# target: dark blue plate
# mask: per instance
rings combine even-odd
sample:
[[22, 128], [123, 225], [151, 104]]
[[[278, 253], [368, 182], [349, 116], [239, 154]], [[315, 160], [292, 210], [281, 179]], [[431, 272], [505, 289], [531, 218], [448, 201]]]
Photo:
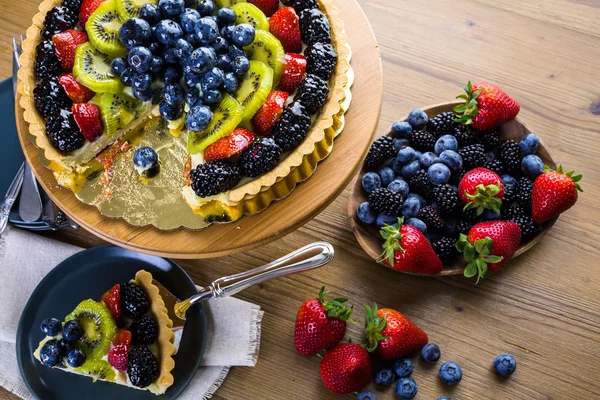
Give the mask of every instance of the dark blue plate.
[[90, 298], [99, 299], [105, 291], [111, 288], [114, 284], [129, 281], [141, 269], [151, 272], [154, 278], [180, 299], [188, 298], [197, 292], [195, 285], [183, 269], [170, 260], [137, 253], [114, 246], [103, 246], [87, 250], [74, 255], [58, 265], [40, 282], [32, 294], [22, 314], [17, 331], [17, 356], [22, 377], [33, 395], [39, 400], [94, 400], [123, 399], [134, 400], [175, 399], [185, 388], [194, 376], [199, 366], [203, 355], [207, 332], [206, 327], [206, 318], [203, 305], [198, 303], [188, 310], [186, 323], [178, 353], [175, 356], [174, 383], [164, 395], [156, 396], [147, 391], [141, 391], [110, 383], [98, 381], [94, 383], [90, 378], [69, 373], [43, 366], [33, 357], [33, 353], [44, 336], [39, 327], [44, 318], [53, 317], [61, 319], [73, 310], [82, 300]]

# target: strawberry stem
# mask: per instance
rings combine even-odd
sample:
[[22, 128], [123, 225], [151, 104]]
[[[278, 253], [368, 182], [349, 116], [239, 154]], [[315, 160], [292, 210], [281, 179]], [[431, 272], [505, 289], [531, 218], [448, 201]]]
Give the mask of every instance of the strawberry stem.
[[501, 199], [495, 197], [500, 191], [500, 183], [496, 184], [492, 184], [485, 186], [482, 184], [476, 186], [477, 193], [473, 194], [465, 193], [466, 197], [471, 201], [465, 205], [464, 209], [477, 209], [477, 216], [481, 215], [485, 209], [490, 209], [499, 215], [502, 203]]
[[464, 277], [471, 278], [477, 275], [477, 283], [488, 274], [488, 263], [496, 263], [502, 261], [504, 257], [496, 256], [491, 254], [493, 243], [492, 239], [489, 237], [477, 240], [474, 244], [469, 243], [467, 235], [461, 234], [456, 246], [459, 252], [463, 253], [463, 257], [467, 264], [464, 270]]
[[357, 321], [350, 318], [353, 311], [353, 306], [348, 307], [344, 304], [349, 300], [345, 298], [337, 298], [330, 301], [324, 301], [327, 294], [325, 290], [325, 286], [322, 286], [319, 293], [319, 300], [327, 313], [328, 317], [336, 318], [341, 320], [346, 321], [353, 323], [357, 323]]
[[387, 321], [385, 317], [378, 316], [378, 307], [375, 302], [372, 308], [367, 305], [364, 306], [366, 311], [365, 322], [365, 333], [367, 342], [363, 347], [370, 353], [374, 352], [378, 346], [379, 341], [389, 338], [381, 333], [387, 325]]
[[391, 267], [393, 267], [395, 262], [395, 251], [404, 251], [401, 245], [402, 235], [400, 231], [401, 227], [405, 218], [401, 217], [398, 220], [398, 227], [391, 225], [384, 224], [384, 227], [380, 230], [380, 234], [385, 241], [382, 245], [383, 251], [379, 256], [378, 261], [387, 260]]
[[472, 120], [479, 112], [478, 106], [477, 99], [481, 93], [481, 89], [473, 92], [472, 82], [471, 84], [470, 80], [466, 86], [460, 86], [464, 89], [465, 93], [458, 96], [455, 98], [464, 100], [466, 103], [458, 105], [453, 109], [457, 117], [454, 122], [460, 123], [466, 125], [472, 124]]
[[566, 175], [567, 176], [572, 179], [575, 184], [577, 190], [581, 192], [583, 192], [583, 190], [580, 185], [579, 182], [582, 178], [582, 174], [574, 175], [575, 172], [573, 170], [565, 173], [563, 172], [563, 168], [561, 164], [559, 164], [556, 170], [556, 171], [553, 170], [549, 167], [545, 165], [544, 168], [544, 173], [553, 172], [557, 172], [557, 173]]

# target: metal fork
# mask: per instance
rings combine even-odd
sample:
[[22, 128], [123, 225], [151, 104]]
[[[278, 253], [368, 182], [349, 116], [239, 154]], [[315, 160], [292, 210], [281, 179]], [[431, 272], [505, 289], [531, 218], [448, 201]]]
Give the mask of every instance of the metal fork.
[[24, 171], [25, 167], [25, 163], [22, 164], [8, 189], [3, 202], [0, 205], [0, 236], [4, 231], [8, 221], [11, 209], [17, 197], [22, 185], [23, 181]]

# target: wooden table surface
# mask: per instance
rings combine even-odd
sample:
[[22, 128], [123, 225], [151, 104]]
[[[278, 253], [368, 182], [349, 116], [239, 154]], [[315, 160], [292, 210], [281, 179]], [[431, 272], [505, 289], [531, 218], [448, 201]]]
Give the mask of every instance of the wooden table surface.
[[[444, 394], [456, 399], [600, 399], [600, 226], [600, 160], [598, 156], [600, 135], [600, 3], [595, 0], [502, 0], [428, 0], [359, 0], [378, 37], [384, 64], [385, 97], [379, 134], [386, 132], [393, 121], [413, 108], [451, 100], [468, 80], [489, 80], [498, 84], [522, 104], [521, 120], [544, 139], [556, 160], [585, 175], [581, 184], [585, 190], [575, 208], [564, 214], [538, 246], [477, 285], [460, 277], [432, 279], [403, 275], [376, 265], [359, 247], [349, 227], [346, 211], [349, 188], [330, 207], [296, 232], [266, 246], [246, 253], [213, 260], [180, 262], [198, 284], [263, 264], [309, 242], [326, 239], [337, 248], [334, 263], [314, 272], [270, 282], [243, 292], [239, 297], [259, 304], [266, 312], [263, 323], [260, 358], [256, 368], [234, 368], [214, 399], [328, 399], [345, 398], [327, 392], [319, 379], [319, 359], [300, 357], [293, 350], [293, 321], [300, 302], [316, 294], [322, 283], [335, 295], [347, 296], [356, 307], [355, 318], [363, 319], [362, 303], [377, 303], [400, 310], [429, 333], [430, 339], [441, 346], [443, 361], [452, 360], [461, 364], [465, 377], [455, 389], [443, 388], [437, 377], [437, 366], [425, 366], [418, 360], [414, 376], [420, 388], [416, 399], [434, 399]], [[0, 1], [3, 11], [0, 16], [0, 77], [9, 77], [12, 33], [24, 31], [36, 11], [38, 0]], [[518, 370], [509, 380], [498, 379], [490, 369], [494, 356], [505, 351], [516, 355]], [[86, 247], [104, 244], [82, 230], [66, 230], [46, 235]], [[362, 323], [348, 329], [354, 342], [362, 341]], [[394, 399], [393, 389], [376, 391], [379, 399]], [[0, 390], [0, 399], [16, 398]]]

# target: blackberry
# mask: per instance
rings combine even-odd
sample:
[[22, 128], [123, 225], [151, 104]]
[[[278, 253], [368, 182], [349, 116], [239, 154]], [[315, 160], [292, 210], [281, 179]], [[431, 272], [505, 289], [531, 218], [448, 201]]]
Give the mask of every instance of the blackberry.
[[59, 6], [51, 9], [46, 15], [44, 22], [44, 28], [41, 32], [42, 37], [45, 39], [50, 39], [54, 34], [59, 33], [72, 28], [76, 25], [78, 13], [74, 12], [70, 9], [64, 6]]
[[514, 202], [516, 199], [517, 189], [516, 185], [512, 186], [504, 186], [504, 194], [502, 200], [503, 204], [508, 204]]
[[503, 165], [501, 161], [497, 159], [493, 160], [487, 161], [484, 163], [484, 167], [494, 172], [500, 176], [503, 172]]
[[458, 215], [459, 219], [467, 221], [474, 222], [477, 220], [477, 213], [476, 209], [471, 208], [467, 209], [464, 208], [464, 206], [461, 206], [459, 210]]
[[132, 384], [137, 387], [144, 388], [150, 385], [158, 378], [159, 374], [158, 362], [156, 358], [149, 348], [143, 345], [141, 346], [133, 346], [129, 351], [128, 355], [127, 374]]
[[459, 203], [459, 199], [457, 194], [452, 186], [448, 184], [443, 184], [434, 188], [433, 191], [436, 200], [438, 204], [438, 208], [441, 212], [449, 214], [453, 213], [456, 209]]
[[436, 209], [429, 205], [420, 209], [417, 215], [417, 218], [423, 221], [428, 227], [428, 231], [435, 230], [442, 230], [445, 225], [443, 220]]
[[120, 304], [124, 315], [133, 319], [138, 318], [144, 315], [148, 312], [149, 306], [148, 299], [143, 289], [133, 282], [128, 282], [120, 285]]
[[364, 162], [365, 166], [372, 168], [372, 167], [376, 167], [382, 164], [387, 160], [397, 154], [396, 150], [393, 143], [393, 138], [388, 136], [382, 136], [374, 141], [371, 146]]
[[484, 147], [486, 151], [491, 151], [495, 149], [499, 144], [499, 133], [496, 128], [480, 132], [480, 142]]
[[424, 131], [413, 131], [410, 136], [410, 143], [412, 147], [416, 150], [423, 152], [433, 151], [436, 139], [431, 133]]
[[456, 248], [456, 239], [449, 237], [442, 237], [432, 243], [432, 247], [444, 265], [447, 265], [451, 263], [456, 259], [459, 254]]
[[240, 168], [235, 164], [231, 164], [224, 161], [217, 161], [213, 162], [208, 162], [203, 164], [199, 164], [196, 168], [192, 170], [190, 174], [192, 190], [200, 197], [207, 197], [221, 193], [231, 189], [237, 185], [241, 178]]
[[452, 173], [450, 178], [451, 182], [457, 185], [459, 185], [461, 180], [468, 171], [466, 169], [462, 168], [457, 171]]
[[34, 99], [36, 107], [41, 114], [46, 118], [56, 115], [62, 110], [70, 109], [72, 102], [65, 92], [63, 88], [58, 81], [57, 76], [50, 76], [45, 78], [37, 85], [33, 91]]
[[459, 147], [462, 147], [478, 143], [477, 136], [475, 130], [471, 126], [459, 124], [454, 127], [454, 130], [452, 134], [456, 137]]
[[307, 9], [313, 9], [318, 8], [318, 4], [316, 0], [285, 0], [281, 2], [286, 6], [290, 6], [294, 8], [297, 14], [299, 14], [303, 11]]
[[42, 79], [48, 77], [60, 75], [63, 71], [60, 63], [56, 55], [53, 44], [51, 40], [43, 40], [36, 46], [35, 75], [37, 79]]
[[461, 234], [468, 235], [470, 229], [474, 226], [475, 222], [471, 221], [464, 220], [460, 220], [457, 224], [457, 231]]
[[534, 222], [529, 214], [525, 210], [523, 207], [516, 203], [508, 208], [503, 217], [507, 220], [514, 222], [520, 227], [521, 231], [521, 243], [529, 239], [535, 235], [538, 231], [538, 226]]
[[308, 74], [304, 78], [299, 86], [297, 99], [304, 105], [309, 114], [313, 115], [319, 112], [322, 108], [326, 100], [329, 93], [329, 88], [327, 82], [323, 79], [315, 75]]
[[326, 16], [318, 9], [306, 9], [300, 13], [300, 24], [302, 41], [308, 45], [312, 45], [319, 42], [322, 43], [331, 43], [331, 29], [330, 24]]
[[427, 200], [433, 199], [433, 186], [429, 180], [427, 172], [423, 170], [420, 170], [411, 177], [409, 179], [409, 185], [411, 192], [418, 194], [425, 198]]
[[311, 121], [310, 117], [305, 107], [299, 102], [297, 101], [285, 107], [279, 119], [275, 124], [273, 128], [273, 135], [277, 144], [278, 144], [283, 151], [286, 151], [294, 149], [304, 140], [310, 127]]
[[516, 141], [512, 140], [507, 140], [502, 143], [500, 150], [499, 158], [503, 163], [506, 171], [509, 173], [519, 172], [521, 170], [520, 166], [521, 162], [520, 157], [520, 149], [519, 145]]
[[239, 159], [239, 163], [242, 175], [250, 177], [256, 177], [274, 169], [280, 161], [282, 154], [282, 150], [272, 138], [256, 138], [247, 149], [242, 152]]
[[85, 139], [76, 124], [72, 113], [67, 110], [61, 110], [58, 114], [48, 117], [46, 121], [46, 133], [54, 147], [60, 151], [66, 153], [79, 149], [85, 144]]
[[307, 48], [304, 53], [307, 61], [307, 68], [306, 73], [316, 75], [325, 80], [328, 81], [333, 73], [337, 62], [338, 55], [330, 44], [317, 43]]
[[533, 187], [533, 183], [529, 178], [523, 177], [518, 180], [517, 187], [517, 192], [516, 196], [517, 200], [521, 206], [529, 210], [531, 206], [531, 198]]
[[131, 343], [134, 345], [146, 345], [154, 343], [156, 341], [158, 330], [156, 322], [151, 318], [147, 314], [133, 320], [132, 324], [130, 325], [129, 330], [131, 333]]
[[70, 10], [70, 11], [76, 15], [78, 15], [79, 14], [82, 3], [83, 0], [63, 0], [62, 5], [63, 6]]
[[437, 138], [445, 134], [451, 133], [456, 124], [454, 120], [457, 116], [452, 112], [443, 112], [428, 121], [427, 126], [427, 131], [434, 135]]
[[472, 144], [459, 149], [458, 154], [463, 158], [463, 164], [464, 168], [468, 171], [478, 167], [482, 167], [485, 162], [485, 153], [483, 145], [479, 144]]
[[400, 214], [403, 202], [403, 198], [401, 194], [392, 190], [385, 188], [378, 188], [369, 195], [368, 201], [372, 209], [380, 213], [390, 216], [396, 216]]

